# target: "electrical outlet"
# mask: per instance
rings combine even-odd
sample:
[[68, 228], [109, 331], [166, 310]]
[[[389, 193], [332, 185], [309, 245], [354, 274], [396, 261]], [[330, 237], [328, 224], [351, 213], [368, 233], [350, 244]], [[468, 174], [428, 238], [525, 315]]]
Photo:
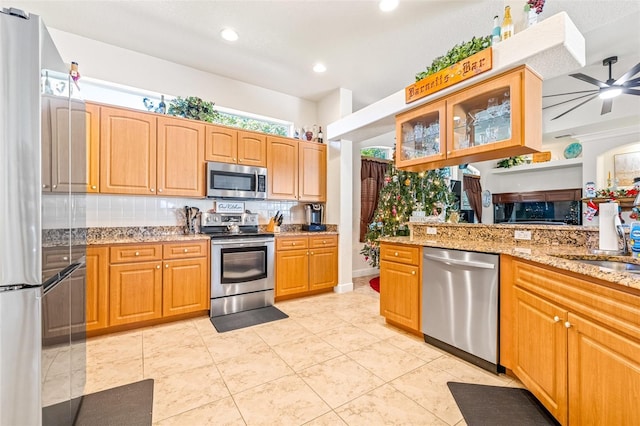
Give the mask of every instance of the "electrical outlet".
[[514, 234], [514, 238], [517, 240], [531, 240], [531, 231], [523, 230], [516, 230]]
[[427, 227], [426, 230], [426, 234], [429, 235], [436, 235], [437, 233], [437, 228], [433, 227]]

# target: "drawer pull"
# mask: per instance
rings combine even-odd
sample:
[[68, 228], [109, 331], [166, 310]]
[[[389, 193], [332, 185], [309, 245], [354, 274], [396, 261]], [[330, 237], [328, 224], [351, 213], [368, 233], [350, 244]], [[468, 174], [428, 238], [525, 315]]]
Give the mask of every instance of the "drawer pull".
[[169, 268], [169, 264], [165, 264], [165, 268]]
[[158, 265], [157, 264], [156, 269], [160, 269], [160, 265]]
[[295, 246], [297, 244], [294, 242], [292, 242], [292, 246]]
[[311, 255], [314, 255], [314, 252], [310, 252]]
[[185, 248], [184, 251], [184, 253], [187, 253], [188, 251], [189, 250]]
[[140, 255], [139, 252], [136, 251], [135, 254], [135, 256], [139, 256]]
[[323, 240], [323, 244], [326, 244], [327, 243], [326, 240]]
[[398, 252], [395, 252], [394, 255], [395, 256], [397, 257], [399, 255]]

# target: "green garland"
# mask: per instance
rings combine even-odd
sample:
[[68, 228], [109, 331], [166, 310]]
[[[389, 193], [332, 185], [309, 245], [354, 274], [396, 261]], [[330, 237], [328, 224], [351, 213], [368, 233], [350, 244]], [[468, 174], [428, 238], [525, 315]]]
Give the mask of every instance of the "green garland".
[[497, 163], [497, 167], [500, 168], [508, 168], [526, 163], [526, 160], [524, 156], [520, 155], [521, 156], [517, 156], [511, 157], [501, 160]]
[[211, 102], [205, 101], [198, 97], [188, 97], [184, 98], [178, 97], [170, 101], [168, 112], [169, 115], [180, 116], [185, 118], [209, 122], [212, 123], [219, 119], [219, 113], [214, 108], [215, 103]]
[[416, 74], [416, 82], [425, 78], [455, 64], [472, 55], [491, 46], [491, 35], [481, 37], [473, 37], [471, 41], [458, 44], [452, 48], [443, 56], [437, 57], [426, 70]]

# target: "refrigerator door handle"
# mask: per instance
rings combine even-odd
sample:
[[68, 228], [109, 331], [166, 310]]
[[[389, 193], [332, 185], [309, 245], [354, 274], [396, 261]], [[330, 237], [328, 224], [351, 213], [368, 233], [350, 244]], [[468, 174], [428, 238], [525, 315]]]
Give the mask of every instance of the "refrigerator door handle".
[[84, 256], [76, 262], [72, 263], [50, 278], [43, 284], [43, 295], [45, 295], [50, 291], [55, 288], [55, 286], [64, 280], [72, 274], [77, 270], [84, 266], [86, 262]]

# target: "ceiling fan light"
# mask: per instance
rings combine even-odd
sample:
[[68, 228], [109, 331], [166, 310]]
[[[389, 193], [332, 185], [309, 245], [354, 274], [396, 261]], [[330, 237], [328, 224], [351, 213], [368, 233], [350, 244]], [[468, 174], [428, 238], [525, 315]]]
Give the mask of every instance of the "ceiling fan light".
[[600, 99], [610, 99], [618, 96], [623, 93], [621, 88], [613, 87], [612, 87], [601, 91], [598, 95]]

